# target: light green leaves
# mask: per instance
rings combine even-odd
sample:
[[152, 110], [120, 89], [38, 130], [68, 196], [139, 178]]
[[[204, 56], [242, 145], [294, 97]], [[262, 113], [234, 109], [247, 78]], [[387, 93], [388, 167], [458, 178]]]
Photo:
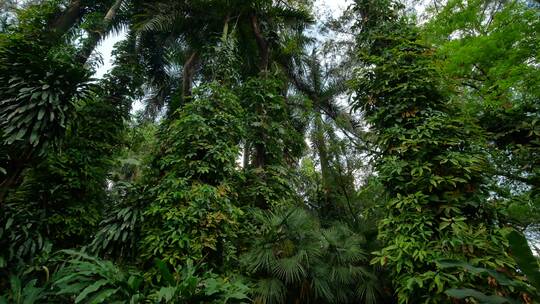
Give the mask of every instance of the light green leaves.
[[165, 301], [165, 303], [172, 303], [170, 302], [174, 299], [177, 292], [177, 287], [170, 286], [168, 287], [161, 287], [158, 292], [157, 295], [156, 300], [159, 302]]
[[[479, 281], [472, 271], [457, 278], [457, 270], [437, 265], [433, 262], [449, 256], [461, 262], [475, 261], [475, 264], [504, 265], [510, 269], [514, 267], [513, 262], [508, 256], [497, 218], [497, 212], [488, 199], [486, 182], [490, 168], [485, 151], [484, 135], [476, 123], [450, 102], [453, 95], [439, 71], [436, 49], [421, 39], [418, 28], [406, 18], [399, 17], [402, 12], [376, 1], [358, 1], [355, 6], [359, 14], [357, 25], [361, 30], [357, 37], [357, 58], [366, 68], [360, 70], [352, 84], [356, 94], [352, 105], [354, 110], [360, 110], [369, 122], [381, 153], [376, 166], [380, 178], [390, 196], [386, 214], [379, 224], [379, 238], [385, 246], [375, 254], [373, 262], [387, 267], [391, 273], [399, 303], [421, 302], [426, 303], [444, 303], [450, 301], [445, 289], [474, 286], [481, 292], [492, 290], [517, 297], [524, 286], [521, 278], [515, 274], [507, 278], [508, 284], [490, 285], [487, 280]], [[449, 5], [459, 4], [463, 1], [449, 1]], [[477, 4], [485, 1], [470, 1]]]

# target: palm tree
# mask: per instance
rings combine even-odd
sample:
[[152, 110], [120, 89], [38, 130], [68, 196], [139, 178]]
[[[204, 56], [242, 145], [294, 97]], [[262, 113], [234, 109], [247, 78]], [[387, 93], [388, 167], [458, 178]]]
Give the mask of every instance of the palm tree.
[[96, 47], [101, 39], [112, 29], [122, 24], [118, 22], [117, 17], [118, 13], [123, 4], [125, 7], [128, 0], [115, 0], [108, 10], [104, 17], [95, 28], [88, 32], [88, 36], [83, 42], [82, 48], [80, 50], [77, 55], [77, 58], [80, 63], [85, 64]]
[[255, 282], [254, 293], [254, 302], [263, 304], [270, 303], [355, 303], [359, 301], [366, 303], [375, 303], [383, 293], [381, 284], [368, 266], [369, 260], [364, 248], [365, 240], [363, 236], [352, 231], [345, 224], [337, 222], [326, 229], [321, 228], [317, 219], [307, 211], [298, 207], [272, 212], [255, 212], [254, 216], [261, 224], [261, 234], [256, 238], [250, 249], [242, 258], [243, 264]]
[[[300, 9], [294, 9], [282, 1], [275, 3], [269, 0], [247, 1], [226, 1], [222, 0], [185, 2], [168, 0], [161, 0], [145, 6], [144, 11], [137, 16], [136, 23], [142, 42], [150, 33], [160, 44], [160, 49], [165, 51], [154, 50], [155, 62], [160, 62], [162, 71], [169, 70], [176, 71], [175, 67], [180, 67], [181, 73], [174, 76], [182, 84], [176, 86], [180, 91], [181, 100], [186, 100], [190, 96], [194, 80], [198, 77], [203, 80], [213, 76], [206, 74], [204, 69], [197, 69], [197, 66], [204, 66], [205, 55], [212, 47], [221, 44], [224, 33], [236, 35], [238, 50], [238, 57], [243, 59], [240, 69], [244, 78], [257, 75], [260, 70], [266, 70], [269, 66], [271, 49], [279, 47], [275, 37], [289, 24], [310, 22], [309, 15]], [[160, 87], [159, 82], [155, 82], [156, 86]], [[270, 40], [266, 35], [275, 38]], [[173, 108], [168, 110], [173, 113]]]

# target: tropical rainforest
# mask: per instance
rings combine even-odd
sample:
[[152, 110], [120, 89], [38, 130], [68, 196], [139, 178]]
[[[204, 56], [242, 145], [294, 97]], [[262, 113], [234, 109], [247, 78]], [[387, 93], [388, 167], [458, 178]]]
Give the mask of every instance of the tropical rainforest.
[[[331, 0], [1, 0], [0, 5], [0, 303], [30, 304], [35, 303], [246, 303], [269, 304], [334, 303], [540, 303], [540, 2], [535, 0], [350, 0], [335, 14], [323, 9]], [[111, 56], [100, 53], [102, 46], [116, 38]], [[102, 73], [96, 72], [109, 62], [111, 66]]]

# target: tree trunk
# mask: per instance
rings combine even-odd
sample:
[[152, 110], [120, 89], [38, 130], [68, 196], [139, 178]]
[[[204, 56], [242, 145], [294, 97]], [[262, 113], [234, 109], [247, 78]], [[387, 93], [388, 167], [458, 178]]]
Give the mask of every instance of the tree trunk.
[[264, 167], [266, 162], [265, 159], [265, 148], [263, 144], [257, 143], [255, 146], [255, 156], [253, 162], [254, 166], [258, 168], [260, 168]]
[[0, 207], [2, 207], [7, 197], [9, 191], [17, 187], [21, 180], [23, 171], [31, 165], [33, 151], [29, 148], [27, 148], [18, 159], [10, 161], [8, 168], [6, 168], [7, 174], [6, 178], [0, 182]]
[[84, 41], [83, 46], [77, 56], [78, 60], [81, 64], [85, 64], [92, 53], [104, 35], [109, 29], [112, 22], [116, 16], [124, 0], [116, 0], [114, 4], [110, 8], [104, 18], [101, 28], [95, 30], [89, 33], [89, 37]]
[[269, 47], [268, 43], [262, 34], [258, 20], [257, 16], [254, 13], [251, 17], [251, 24], [255, 37], [258, 46], [260, 58], [260, 67], [261, 71], [265, 71], [268, 69], [269, 59]]
[[[263, 143], [259, 142], [254, 144], [254, 155], [252, 160], [253, 164], [253, 166], [257, 168], [261, 168], [265, 166], [266, 162], [266, 151], [265, 146]], [[263, 105], [259, 103], [260, 104], [257, 104], [256, 110], [257, 116], [264, 116]], [[261, 141], [265, 142], [266, 135], [264, 131], [264, 129], [259, 136]]]
[[317, 113], [315, 119], [315, 125], [314, 136], [313, 140], [316, 147], [321, 166], [322, 179], [324, 190], [328, 193], [330, 192], [331, 178], [330, 166], [328, 158], [328, 153], [324, 136], [324, 128], [322, 118], [320, 113]]
[[198, 59], [198, 55], [196, 51], [193, 51], [193, 52], [186, 62], [185, 61], [183, 69], [182, 86], [182, 100], [185, 101], [186, 99], [191, 97], [192, 93], [192, 88], [194, 71], [196, 63]]
[[73, 0], [70, 4], [66, 11], [53, 22], [51, 26], [51, 30], [55, 32], [60, 36], [64, 35], [68, 31], [69, 31], [82, 16], [83, 12], [82, 7], [81, 0]]
[[[260, 61], [259, 67], [262, 72], [266, 72], [268, 68], [269, 58], [269, 48], [268, 43], [262, 34], [257, 16], [253, 13], [251, 16], [251, 24], [252, 28], [259, 51]], [[263, 144], [257, 143], [254, 147], [255, 153], [253, 161], [254, 166], [260, 168], [264, 166], [266, 162], [265, 159], [265, 148]]]

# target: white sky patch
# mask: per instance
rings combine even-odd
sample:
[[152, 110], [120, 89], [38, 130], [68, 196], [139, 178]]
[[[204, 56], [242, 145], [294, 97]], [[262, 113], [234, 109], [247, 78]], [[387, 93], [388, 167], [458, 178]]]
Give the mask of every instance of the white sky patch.
[[348, 6], [354, 2], [351, 0], [316, 0], [314, 5], [315, 9], [315, 15], [318, 15], [325, 10], [328, 10], [331, 14], [333, 18], [335, 18], [339, 17], [344, 10], [347, 9]]
[[[94, 75], [95, 78], [101, 78], [111, 70], [113, 66], [113, 59], [112, 52], [114, 49], [114, 45], [119, 42], [126, 38], [127, 32], [122, 30], [121, 32], [115, 35], [110, 35], [104, 39], [100, 45], [96, 49], [97, 54], [101, 55], [103, 62], [101, 65], [96, 68], [96, 72]], [[131, 114], [133, 114], [144, 109], [144, 103], [140, 100], [135, 100], [132, 104]]]
[[96, 48], [96, 52], [101, 55], [103, 60], [103, 64], [97, 67], [94, 76], [96, 78], [101, 78], [107, 73], [111, 70], [113, 62], [112, 53], [115, 44], [120, 41], [126, 38], [127, 33], [124, 30], [116, 35], [110, 35]]

